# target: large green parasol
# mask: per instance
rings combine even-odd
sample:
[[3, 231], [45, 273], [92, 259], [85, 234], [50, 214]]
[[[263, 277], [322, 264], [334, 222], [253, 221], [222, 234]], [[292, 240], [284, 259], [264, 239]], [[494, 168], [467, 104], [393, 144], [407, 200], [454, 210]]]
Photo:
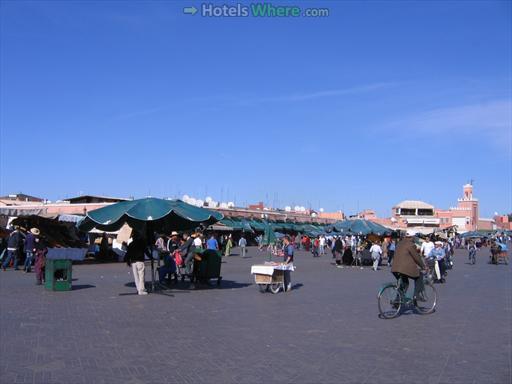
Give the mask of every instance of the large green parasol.
[[88, 231], [94, 228], [106, 231], [114, 231], [118, 230], [126, 223], [131, 227], [143, 233], [147, 233], [150, 231], [156, 231], [164, 233], [169, 233], [174, 230], [188, 230], [193, 229], [201, 225], [210, 225], [222, 219], [223, 215], [221, 213], [188, 204], [180, 200], [167, 200], [155, 198], [144, 198], [135, 200], [119, 202], [87, 213], [87, 215], [82, 221], [77, 224], [78, 228], [83, 231]]

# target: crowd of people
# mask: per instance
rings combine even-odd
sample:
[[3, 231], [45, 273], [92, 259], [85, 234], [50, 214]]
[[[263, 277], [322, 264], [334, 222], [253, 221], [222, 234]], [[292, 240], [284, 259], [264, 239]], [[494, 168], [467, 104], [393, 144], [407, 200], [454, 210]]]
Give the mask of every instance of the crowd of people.
[[[147, 294], [144, 284], [145, 259], [157, 257], [162, 263], [158, 269], [159, 281], [167, 284], [181, 276], [194, 276], [194, 261], [200, 261], [204, 250], [214, 251], [226, 257], [232, 256], [235, 245], [239, 247], [239, 255], [243, 258], [247, 257], [247, 248], [249, 241], [242, 232], [235, 241], [233, 234], [220, 234], [212, 232], [203, 233], [199, 232], [180, 234], [174, 231], [168, 235], [161, 234], [155, 235], [154, 249], [155, 254], [151, 254], [148, 242], [140, 233], [134, 231], [129, 242], [123, 245], [126, 252], [125, 261], [132, 269], [138, 294], [143, 295]], [[314, 258], [330, 255], [336, 268], [369, 264], [376, 272], [384, 263], [393, 269], [395, 255], [398, 250], [397, 239], [390, 236], [326, 234], [317, 236], [295, 235], [280, 237], [278, 244], [269, 245], [286, 261], [290, 258], [293, 262], [293, 250], [298, 249], [311, 253]], [[511, 239], [506, 233], [498, 233], [492, 237], [468, 238], [457, 236], [443, 238], [436, 236], [414, 237], [414, 245], [426, 267], [432, 272], [435, 282], [444, 283], [448, 269], [452, 268], [454, 250], [458, 248], [467, 248], [470, 261], [474, 260], [479, 249], [483, 246], [488, 246], [490, 250], [490, 263], [497, 263], [500, 255], [507, 251], [507, 244]], [[30, 273], [34, 267], [36, 274], [36, 283], [41, 285], [44, 281], [45, 261], [48, 250], [38, 228], [32, 228], [28, 231], [16, 225], [13, 231], [0, 244], [0, 258], [3, 271], [9, 268], [20, 271], [20, 265], [25, 273]], [[263, 236], [259, 235], [256, 239], [260, 250], [264, 248]], [[102, 235], [102, 243], [107, 244], [106, 236]]]
[[2, 270], [5, 271], [9, 268], [16, 270], [20, 270], [19, 266], [23, 265], [22, 271], [26, 273], [31, 273], [33, 267], [34, 267], [36, 279], [36, 284], [41, 285], [45, 279], [45, 274], [46, 255], [48, 251], [47, 247], [39, 229], [34, 227], [28, 231], [19, 226], [14, 226], [14, 230], [9, 235], [8, 239], [2, 239], [2, 243], [0, 246], [0, 257]]
[[[154, 253], [150, 253], [150, 248], [141, 235], [134, 231], [131, 240], [125, 245], [126, 249], [125, 261], [132, 269], [138, 294], [143, 295], [147, 294], [144, 287], [144, 258], [151, 258], [159, 260], [163, 263], [158, 268], [158, 277], [160, 283], [168, 285], [180, 278], [188, 277], [192, 282], [196, 276], [194, 269], [195, 262], [200, 261], [206, 255], [205, 251], [212, 251], [227, 257], [231, 256], [235, 243], [232, 235], [218, 235], [214, 233], [205, 233], [197, 232], [180, 234], [174, 230], [170, 235], [157, 234], [154, 246]], [[248, 242], [242, 232], [236, 243], [240, 250], [240, 256], [246, 259]]]

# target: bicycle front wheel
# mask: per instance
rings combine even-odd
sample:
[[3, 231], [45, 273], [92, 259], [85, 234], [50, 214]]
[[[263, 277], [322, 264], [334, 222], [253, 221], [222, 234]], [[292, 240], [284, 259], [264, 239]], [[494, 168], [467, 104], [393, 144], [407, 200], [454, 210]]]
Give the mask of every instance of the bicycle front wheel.
[[389, 285], [380, 290], [378, 297], [378, 306], [380, 314], [383, 318], [387, 319], [391, 319], [396, 317], [400, 312], [403, 300], [402, 294], [395, 285]]
[[437, 294], [436, 290], [434, 286], [430, 284], [425, 284], [422, 293], [419, 298], [415, 301], [416, 308], [420, 314], [429, 314], [434, 312], [437, 302]]

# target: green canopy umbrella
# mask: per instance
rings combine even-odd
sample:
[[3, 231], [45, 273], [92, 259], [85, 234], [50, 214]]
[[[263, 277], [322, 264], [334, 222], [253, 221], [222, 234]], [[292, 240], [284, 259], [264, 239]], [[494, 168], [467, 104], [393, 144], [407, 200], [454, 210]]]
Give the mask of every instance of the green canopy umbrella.
[[479, 232], [475, 231], [468, 231], [470, 232], [466, 232], [461, 235], [462, 238], [479, 238], [486, 237], [485, 235]]
[[131, 227], [143, 233], [148, 233], [148, 231], [170, 232], [174, 230], [188, 230], [193, 229], [201, 225], [210, 225], [222, 219], [223, 215], [221, 213], [198, 207], [188, 204], [180, 200], [167, 200], [155, 198], [145, 198], [141, 199], [121, 202], [88, 212], [86, 217], [77, 224], [78, 229], [84, 231], [88, 231], [95, 228], [105, 231], [114, 231], [118, 230], [126, 223]]
[[381, 235], [389, 234], [393, 231], [381, 225], [368, 220], [357, 219], [355, 220], [347, 220], [335, 223], [334, 227], [337, 231], [353, 233], [353, 234], [366, 235], [370, 234]]
[[[262, 245], [273, 245], [277, 243], [277, 237], [272, 226], [270, 224], [266, 223], [265, 224], [266, 226], [264, 232], [262, 241]], [[271, 260], [272, 256], [272, 250], [270, 250], [269, 256], [269, 260]]]
[[[76, 224], [80, 231], [88, 231], [96, 228], [105, 231], [117, 231], [126, 223], [146, 237], [149, 247], [153, 250], [153, 236], [155, 232], [168, 233], [174, 230], [187, 230], [194, 229], [201, 225], [208, 226], [222, 219], [224, 215], [220, 213], [188, 204], [180, 200], [167, 200], [155, 198], [145, 198], [141, 199], [119, 202], [87, 213], [86, 217]], [[152, 256], [151, 260], [152, 278], [152, 290], [155, 291], [154, 265]]]
[[271, 225], [267, 224], [266, 224], [262, 241], [263, 246], [264, 245], [272, 245], [276, 243], [277, 242], [277, 238]]

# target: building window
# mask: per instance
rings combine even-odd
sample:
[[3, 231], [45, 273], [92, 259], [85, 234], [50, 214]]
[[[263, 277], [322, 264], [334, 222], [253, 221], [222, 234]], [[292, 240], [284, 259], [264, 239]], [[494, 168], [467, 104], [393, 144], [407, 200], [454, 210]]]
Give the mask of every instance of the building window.
[[412, 209], [402, 208], [401, 211], [401, 215], [408, 216], [415, 216], [416, 214], [416, 209]]
[[433, 210], [431, 209], [418, 209], [418, 215], [421, 216], [433, 216]]

